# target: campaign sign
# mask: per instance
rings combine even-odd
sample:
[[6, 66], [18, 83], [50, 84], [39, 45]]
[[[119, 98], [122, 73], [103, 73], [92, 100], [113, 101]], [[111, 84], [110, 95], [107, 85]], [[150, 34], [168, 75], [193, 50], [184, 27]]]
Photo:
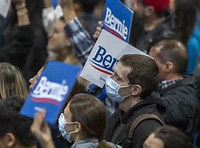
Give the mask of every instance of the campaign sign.
[[75, 83], [81, 69], [81, 67], [73, 65], [65, 64], [60, 62], [54, 61], [50, 61], [47, 65], [37, 83], [32, 90], [29, 95], [25, 103], [20, 112], [23, 115], [33, 118], [36, 112], [41, 111], [39, 110], [43, 109], [47, 110], [45, 119], [48, 123], [53, 124], [55, 123], [61, 110], [65, 104], [67, 100], [67, 98], [71, 91]]
[[105, 84], [105, 80], [108, 75], [112, 75], [113, 73], [113, 68], [117, 62], [118, 62], [120, 57], [125, 54], [138, 54], [147, 55], [141, 51], [132, 46], [120, 39], [103, 29], [99, 37], [90, 54], [82, 71], [80, 76], [95, 84], [100, 87], [101, 87]]
[[58, 0], [52, 0], [52, 4], [55, 10], [55, 8], [56, 8], [58, 4]]
[[11, 0], [0, 0], [0, 15], [4, 16], [2, 17], [7, 17], [8, 12], [11, 4]]
[[104, 20], [103, 18], [104, 29], [121, 39], [127, 42], [129, 42], [130, 35], [131, 31], [132, 19], [133, 15], [133, 11], [131, 10], [126, 6], [119, 0], [106, 0], [106, 3], [104, 11]]

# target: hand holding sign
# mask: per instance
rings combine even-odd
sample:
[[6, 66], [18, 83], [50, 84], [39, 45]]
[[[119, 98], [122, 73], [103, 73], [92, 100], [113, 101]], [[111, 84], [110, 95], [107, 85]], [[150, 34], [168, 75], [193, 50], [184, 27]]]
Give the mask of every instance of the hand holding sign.
[[34, 118], [33, 122], [31, 126], [31, 130], [32, 132], [40, 143], [43, 148], [47, 147], [50, 148], [54, 148], [54, 144], [53, 143], [50, 129], [48, 125], [44, 121], [45, 115], [46, 113], [47, 112], [43, 110], [39, 112], [34, 116]]
[[31, 91], [21, 111], [20, 112], [21, 114], [29, 117], [33, 117], [35, 114], [37, 112], [45, 109], [47, 111], [46, 113], [45, 120], [49, 123], [54, 124], [57, 119], [57, 118], [67, 99], [74, 85], [78, 75], [81, 69], [81, 67], [73, 65], [66, 64], [59, 62], [54, 61], [50, 61], [45, 68], [43, 72], [38, 81]]

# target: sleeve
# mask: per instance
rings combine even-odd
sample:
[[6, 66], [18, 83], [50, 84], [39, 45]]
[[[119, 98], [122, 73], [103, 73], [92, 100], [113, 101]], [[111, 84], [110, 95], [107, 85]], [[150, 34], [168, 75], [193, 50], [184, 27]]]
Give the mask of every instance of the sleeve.
[[24, 63], [26, 58], [30, 51], [30, 47], [32, 46], [33, 33], [32, 29], [30, 25], [25, 25], [27, 26], [19, 26], [17, 29], [16, 33], [10, 43], [4, 46], [0, 49], [0, 62], [8, 62], [21, 68], [23, 67], [21, 67]]
[[154, 120], [146, 120], [144, 121], [138, 125], [139, 126], [135, 129], [132, 139], [132, 146], [130, 147], [135, 148], [142, 148], [143, 146], [143, 144], [146, 139], [151, 133], [157, 129], [157, 128], [162, 126], [158, 121]]
[[94, 45], [94, 43], [87, 31], [83, 29], [83, 28], [78, 18], [76, 18], [70, 22], [65, 26], [65, 30], [72, 44], [75, 51], [76, 56], [77, 56], [82, 64], [83, 65], [84, 65]]

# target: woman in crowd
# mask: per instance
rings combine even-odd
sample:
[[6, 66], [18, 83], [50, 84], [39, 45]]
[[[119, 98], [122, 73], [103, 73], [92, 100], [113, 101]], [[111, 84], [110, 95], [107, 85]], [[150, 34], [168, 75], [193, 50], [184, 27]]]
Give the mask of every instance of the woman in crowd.
[[68, 37], [67, 37], [65, 32], [64, 30], [65, 24], [64, 19], [62, 16], [60, 19], [55, 22], [52, 33], [49, 34], [48, 47], [47, 45], [48, 56], [48, 60], [55, 60], [70, 64], [80, 64], [79, 60], [75, 57], [73, 50], [73, 48], [70, 42]]
[[0, 88], [0, 99], [4, 99], [11, 96], [18, 96], [22, 98], [26, 98], [28, 94], [27, 91], [27, 89], [25, 81], [21, 73], [18, 68], [8, 63], [0, 63], [0, 81], [1, 79]]
[[[65, 139], [70, 142], [74, 142], [74, 143], [71, 148], [82, 148], [86, 147], [97, 148], [102, 146], [102, 145], [110, 147], [120, 147], [104, 141], [101, 141], [104, 131], [106, 123], [106, 111], [104, 106], [102, 102], [98, 100], [94, 97], [90, 95], [86, 94], [79, 94], [74, 96], [64, 109], [64, 113], [61, 113], [58, 120], [59, 124], [59, 129], [61, 133], [64, 138]], [[40, 142], [43, 148], [54, 148], [54, 145], [51, 138], [50, 130], [47, 124], [43, 124], [43, 120], [45, 115], [45, 111], [43, 111], [36, 114], [33, 124], [31, 128], [32, 131]]]

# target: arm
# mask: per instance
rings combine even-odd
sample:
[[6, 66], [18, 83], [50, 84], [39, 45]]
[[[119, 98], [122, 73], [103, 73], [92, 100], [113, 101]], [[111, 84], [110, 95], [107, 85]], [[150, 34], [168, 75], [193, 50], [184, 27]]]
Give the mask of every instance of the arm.
[[66, 26], [65, 25], [65, 30], [74, 48], [76, 56], [79, 58], [80, 62], [84, 65], [93, 47], [94, 43], [89, 35], [83, 28], [80, 22], [77, 18], [75, 11], [73, 7], [73, 3], [72, 0], [61, 0], [61, 6], [63, 10]]
[[43, 111], [45, 110], [41, 111], [37, 113], [36, 114], [34, 118], [33, 122], [31, 126], [31, 130], [32, 132], [40, 143], [42, 147], [43, 148], [55, 148], [51, 135], [51, 133], [50, 129], [47, 124], [47, 123], [44, 122], [45, 113], [47, 112]]
[[0, 49], [0, 60], [1, 62], [6, 61], [4, 62], [9, 62], [19, 67], [21, 63], [22, 65], [24, 61], [20, 63], [19, 61], [21, 61], [26, 58], [27, 54], [29, 53], [29, 49], [32, 44], [33, 33], [30, 26], [30, 22], [29, 20], [28, 13], [25, 2], [24, 0], [12, 0], [12, 3], [14, 3], [17, 13], [18, 22], [18, 26], [17, 31], [12, 41], [11, 42]]

